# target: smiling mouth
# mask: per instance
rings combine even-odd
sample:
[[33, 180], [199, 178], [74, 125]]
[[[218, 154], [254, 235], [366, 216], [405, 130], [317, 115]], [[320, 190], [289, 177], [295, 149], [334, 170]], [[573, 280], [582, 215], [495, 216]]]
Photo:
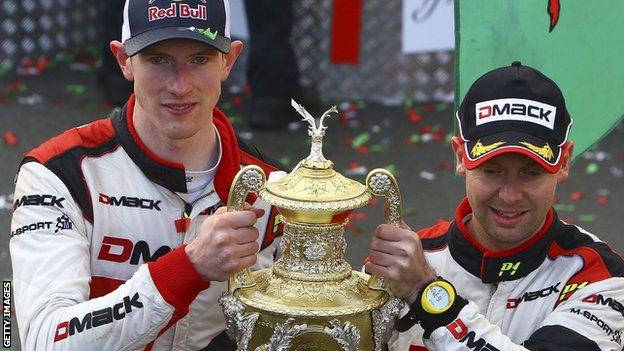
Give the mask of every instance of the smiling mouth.
[[501, 217], [510, 219], [517, 218], [529, 211], [512, 211], [514, 212], [508, 211], [503, 211], [490, 207], [491, 210], [497, 215]]
[[188, 112], [194, 107], [195, 107], [196, 103], [183, 103], [185, 104], [177, 103], [174, 103], [170, 104], [164, 104], [162, 105], [170, 111], [177, 114], [182, 114]]

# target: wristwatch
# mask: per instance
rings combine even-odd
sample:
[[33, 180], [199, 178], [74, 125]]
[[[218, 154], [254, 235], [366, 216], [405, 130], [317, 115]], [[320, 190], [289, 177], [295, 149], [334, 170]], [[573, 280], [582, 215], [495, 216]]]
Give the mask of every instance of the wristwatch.
[[436, 279], [425, 286], [422, 292], [420, 301], [423, 309], [425, 311], [432, 314], [438, 314], [446, 312], [453, 304], [456, 294], [454, 287], [447, 281], [440, 279]]
[[419, 323], [424, 330], [424, 337], [428, 338], [431, 333], [437, 328], [448, 324], [454, 320], [462, 309], [468, 302], [457, 294], [455, 289], [451, 283], [439, 277], [428, 283], [421, 289], [417, 298], [410, 306], [409, 311], [395, 324], [395, 329], [400, 332], [406, 331], [413, 327], [414, 324]]

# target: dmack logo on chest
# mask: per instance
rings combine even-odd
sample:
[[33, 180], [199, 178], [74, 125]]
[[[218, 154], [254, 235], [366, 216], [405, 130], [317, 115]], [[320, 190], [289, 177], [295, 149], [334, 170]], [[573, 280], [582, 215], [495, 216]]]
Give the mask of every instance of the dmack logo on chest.
[[161, 20], [167, 18], [188, 18], [206, 20], [207, 18], [207, 11], [206, 6], [202, 5], [198, 5], [196, 9], [186, 4], [177, 4], [173, 3], [167, 8], [161, 8], [154, 6], [148, 8], [148, 19], [150, 22], [156, 20]]

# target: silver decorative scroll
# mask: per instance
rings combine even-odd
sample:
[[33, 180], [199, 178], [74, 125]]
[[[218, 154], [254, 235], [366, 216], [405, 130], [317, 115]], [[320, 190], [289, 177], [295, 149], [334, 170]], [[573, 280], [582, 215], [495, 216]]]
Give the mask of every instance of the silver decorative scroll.
[[[399, 226], [401, 219], [401, 198], [397, 182], [393, 175], [385, 169], [378, 168], [369, 172], [366, 179], [366, 184], [370, 192], [377, 196], [385, 196], [386, 200], [385, 205], [385, 219], [387, 224]], [[387, 290], [388, 288], [386, 283], [383, 278], [372, 274], [368, 284], [371, 289], [382, 290]]]
[[[245, 200], [250, 192], [257, 192], [264, 187], [266, 181], [266, 177], [263, 170], [258, 166], [254, 165], [250, 165], [243, 168], [234, 179], [232, 184], [232, 188], [229, 194], [227, 209], [228, 212], [242, 210], [245, 202]], [[255, 282], [251, 274], [250, 270], [247, 268], [231, 276], [229, 287], [232, 289], [236, 287], [247, 287], [254, 286]]]

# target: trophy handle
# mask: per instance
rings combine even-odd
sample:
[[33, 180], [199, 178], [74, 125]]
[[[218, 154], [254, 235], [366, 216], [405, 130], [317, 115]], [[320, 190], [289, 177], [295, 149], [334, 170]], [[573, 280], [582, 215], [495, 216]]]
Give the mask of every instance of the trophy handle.
[[[227, 207], [227, 212], [242, 210], [247, 197], [250, 192], [256, 193], [264, 187], [266, 182], [266, 177], [264, 171], [259, 167], [255, 165], [247, 165], [238, 172], [233, 181], [230, 190], [228, 198]], [[250, 287], [256, 284], [252, 276], [249, 267], [238, 272], [228, 280], [228, 291], [231, 293], [238, 288], [243, 287]]]
[[[369, 191], [376, 196], [384, 196], [386, 199], [384, 208], [385, 216], [385, 223], [399, 226], [401, 222], [401, 198], [399, 188], [395, 178], [389, 171], [381, 168], [377, 168], [369, 172], [366, 179], [366, 184]], [[387, 290], [387, 286], [383, 278], [376, 275], [372, 275], [368, 282], [369, 288], [376, 290]]]

